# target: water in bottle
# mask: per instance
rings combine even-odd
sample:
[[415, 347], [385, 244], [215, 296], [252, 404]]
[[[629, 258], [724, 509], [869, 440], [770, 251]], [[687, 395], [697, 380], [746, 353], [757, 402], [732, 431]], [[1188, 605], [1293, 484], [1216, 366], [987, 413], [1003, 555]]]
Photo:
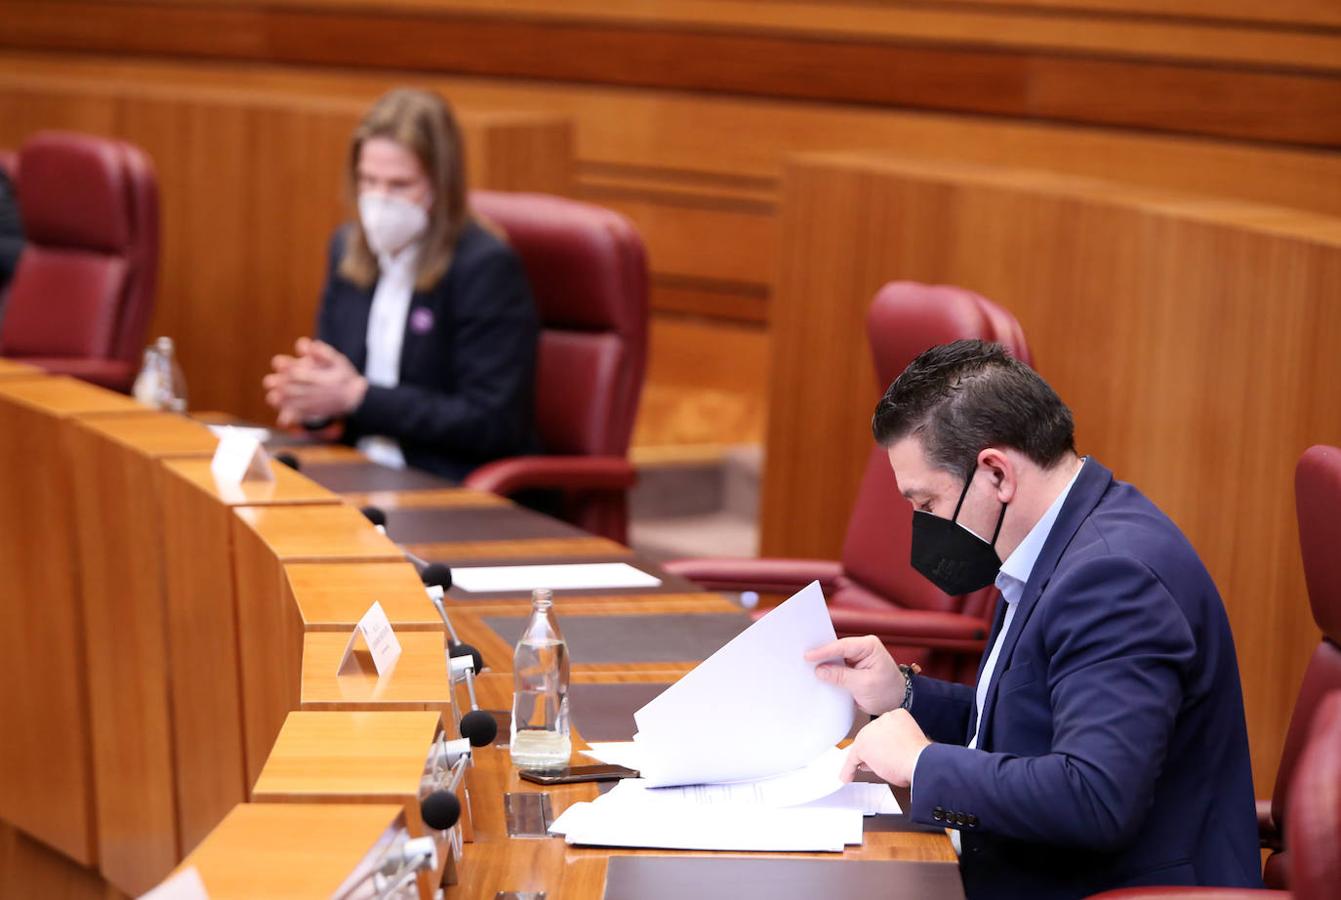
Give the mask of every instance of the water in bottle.
[[514, 652], [514, 695], [509, 753], [515, 766], [530, 769], [553, 769], [567, 766], [571, 753], [571, 744], [568, 705], [569, 663], [567, 648], [552, 608], [552, 593], [546, 589], [533, 592], [533, 612]]

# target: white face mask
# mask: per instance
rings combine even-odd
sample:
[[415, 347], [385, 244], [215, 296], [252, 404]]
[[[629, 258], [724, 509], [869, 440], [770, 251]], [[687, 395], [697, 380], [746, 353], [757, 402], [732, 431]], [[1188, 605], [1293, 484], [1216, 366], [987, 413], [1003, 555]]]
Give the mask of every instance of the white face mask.
[[364, 192], [359, 195], [358, 202], [359, 214], [365, 236], [372, 251], [379, 256], [394, 254], [404, 248], [423, 234], [428, 227], [428, 213], [423, 207], [411, 201], [398, 197], [376, 192]]

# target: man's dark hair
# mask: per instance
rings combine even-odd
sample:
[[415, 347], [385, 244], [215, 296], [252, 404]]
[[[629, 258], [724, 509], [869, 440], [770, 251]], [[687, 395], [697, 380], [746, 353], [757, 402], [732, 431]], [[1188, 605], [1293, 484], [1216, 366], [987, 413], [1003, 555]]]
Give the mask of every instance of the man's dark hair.
[[1049, 468], [1074, 449], [1074, 425], [1071, 411], [1038, 373], [1009, 355], [1001, 345], [977, 340], [962, 340], [930, 348], [912, 361], [887, 390], [875, 409], [872, 424], [875, 441], [886, 447], [912, 434], [919, 437], [930, 465], [968, 478], [974, 470], [978, 453], [989, 446], [1013, 447], [1043, 468]]

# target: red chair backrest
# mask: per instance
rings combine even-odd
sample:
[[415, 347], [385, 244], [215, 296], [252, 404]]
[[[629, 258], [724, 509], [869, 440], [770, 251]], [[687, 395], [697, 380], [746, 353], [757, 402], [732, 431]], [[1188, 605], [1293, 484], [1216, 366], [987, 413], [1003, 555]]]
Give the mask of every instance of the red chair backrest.
[[[842, 558], [845, 575], [860, 587], [902, 607], [965, 613], [989, 617], [995, 589], [991, 588], [961, 597], [948, 597], [910, 566], [911, 508], [899, 491], [884, 448], [871, 448], [857, 500], [848, 524]], [[1028, 363], [1032, 361], [1019, 324], [1010, 313], [978, 294], [956, 287], [924, 285], [910, 282], [892, 282], [879, 290], [868, 312], [867, 329], [881, 391], [892, 382], [917, 355], [935, 345], [962, 339], [983, 339], [1002, 343], [1012, 355]]]
[[646, 367], [648, 303], [645, 253], [640, 235], [624, 217], [602, 208], [550, 195], [474, 191], [470, 198], [471, 207], [484, 219], [500, 227], [524, 264], [539, 310], [542, 328], [537, 373], [536, 406], [537, 425], [547, 453], [556, 454], [623, 456], [627, 453]]
[[17, 186], [27, 242], [11, 285], [0, 345], [0, 352], [12, 356], [119, 360], [134, 371], [142, 351], [155, 296], [158, 247], [158, 185], [149, 159], [136, 147], [117, 141], [74, 133], [40, 132], [25, 142], [19, 152]]
[[1312, 615], [1323, 637], [1308, 665], [1292, 714], [1285, 741], [1272, 800], [1273, 822], [1284, 823], [1291, 814], [1289, 807], [1293, 797], [1291, 784], [1312, 723], [1326, 695], [1341, 689], [1341, 555], [1336, 551], [1341, 545], [1341, 449], [1321, 444], [1307, 449], [1296, 465], [1295, 487], [1300, 546]]
[[1296, 900], [1333, 900], [1341, 888], [1341, 691], [1333, 691], [1321, 700], [1314, 716], [1307, 744], [1299, 758], [1297, 771], [1290, 789], [1290, 809], [1285, 823], [1290, 857], [1290, 888]]

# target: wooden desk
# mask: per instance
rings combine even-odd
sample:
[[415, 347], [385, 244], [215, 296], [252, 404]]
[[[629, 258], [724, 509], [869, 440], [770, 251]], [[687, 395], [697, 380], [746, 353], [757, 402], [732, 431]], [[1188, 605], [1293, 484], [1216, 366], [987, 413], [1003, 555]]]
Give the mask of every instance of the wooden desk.
[[442, 623], [427, 596], [423, 585], [413, 566], [404, 560], [397, 562], [286, 562], [283, 567], [288, 589], [306, 631], [339, 631], [347, 634], [365, 613], [373, 601], [379, 602], [397, 634], [403, 631], [430, 631], [441, 634]]
[[0, 358], [0, 378], [23, 377], [41, 377], [47, 374], [39, 368], [12, 359]]
[[[415, 837], [430, 834], [421, 820], [419, 808], [420, 793], [430, 748], [442, 729], [442, 716], [435, 711], [315, 712], [298, 711], [288, 715], [253, 790], [255, 802], [398, 803], [404, 809], [408, 832]], [[420, 878], [421, 897], [432, 897], [430, 885], [436, 884], [446, 863], [446, 845], [439, 840], [440, 865], [436, 874]]]
[[296, 606], [287, 595], [283, 565], [292, 561], [396, 562], [404, 559], [400, 551], [355, 509], [343, 504], [325, 505], [250, 506], [234, 508], [232, 528], [234, 575], [240, 655], [248, 783], [252, 785], [287, 713], [299, 707], [303, 627]]
[[12, 636], [0, 657], [0, 721], [7, 732], [0, 742], [0, 817], [82, 865], [94, 867], [99, 859], [95, 806], [81, 561], [76, 542], [79, 504], [70, 474], [74, 464], [67, 439], [69, 417], [91, 413], [143, 413], [143, 408], [130, 399], [69, 378], [45, 377], [0, 379], [0, 559], [4, 582], [5, 622]]
[[405, 631], [396, 634], [403, 650], [393, 670], [380, 678], [375, 671], [358, 674], [336, 675], [351, 631], [326, 631], [305, 633], [302, 661], [301, 708], [306, 711], [401, 710], [427, 710], [448, 714], [452, 703], [445, 657], [445, 637], [441, 632]]
[[238, 804], [202, 844], [184, 860], [178, 870], [194, 866], [212, 900], [328, 900], [350, 874], [354, 863], [368, 855], [388, 833], [404, 829], [403, 808], [394, 804]]

